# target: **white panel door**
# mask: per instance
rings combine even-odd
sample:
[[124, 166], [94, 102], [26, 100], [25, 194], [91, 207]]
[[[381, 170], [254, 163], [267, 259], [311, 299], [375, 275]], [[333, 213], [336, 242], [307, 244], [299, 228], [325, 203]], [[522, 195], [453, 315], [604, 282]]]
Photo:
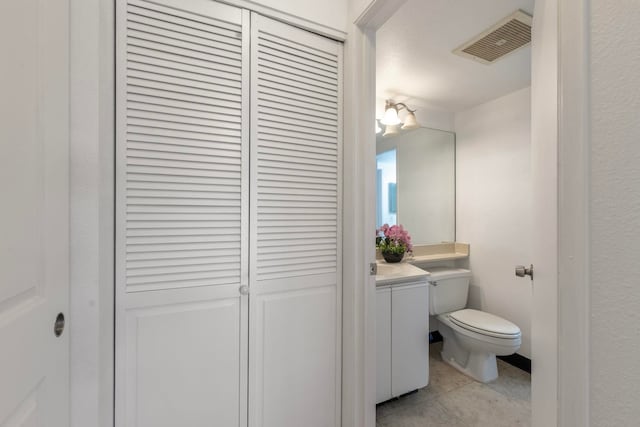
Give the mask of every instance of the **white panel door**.
[[134, 427], [175, 427], [246, 426], [247, 413], [248, 296], [239, 289], [248, 285], [248, 196], [249, 50], [249, 12], [207, 0], [122, 0], [117, 3], [117, 100], [116, 373], [116, 426]]
[[393, 397], [424, 387], [428, 384], [429, 372], [429, 313], [428, 286], [426, 282], [392, 287], [391, 295], [391, 356], [392, 364], [391, 387]]
[[252, 13], [251, 64], [252, 68], [251, 161], [250, 277], [251, 289], [250, 307], [249, 424], [253, 427], [295, 427], [336, 426], [340, 424], [341, 350], [341, 199], [340, 163], [341, 159], [341, 95], [342, 47], [339, 43]]
[[54, 1], [23, 0], [0, 2], [0, 51], [2, 56], [0, 68], [0, 191], [2, 198], [0, 213], [0, 426], [69, 426], [69, 356], [68, 325], [58, 338], [54, 333], [54, 321], [59, 313], [68, 313], [69, 247], [69, 167], [68, 163], [69, 113], [69, 2], [65, 0]]

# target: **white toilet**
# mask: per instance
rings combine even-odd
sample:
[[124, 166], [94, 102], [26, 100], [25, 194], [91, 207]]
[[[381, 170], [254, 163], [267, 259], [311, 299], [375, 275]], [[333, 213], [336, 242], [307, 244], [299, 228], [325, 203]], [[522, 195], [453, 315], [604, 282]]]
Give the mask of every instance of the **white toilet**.
[[481, 311], [466, 308], [471, 271], [465, 269], [445, 268], [429, 268], [430, 296], [430, 315], [436, 315], [440, 325], [438, 329], [443, 337], [443, 349], [441, 353], [443, 360], [467, 375], [481, 382], [488, 382], [498, 378], [496, 355], [500, 356], [514, 354], [521, 346], [521, 332], [518, 326], [500, 317]]

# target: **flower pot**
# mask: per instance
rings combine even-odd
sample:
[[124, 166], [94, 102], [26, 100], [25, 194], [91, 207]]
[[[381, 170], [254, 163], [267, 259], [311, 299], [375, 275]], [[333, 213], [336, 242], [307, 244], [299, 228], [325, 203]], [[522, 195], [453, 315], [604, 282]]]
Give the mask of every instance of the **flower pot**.
[[389, 263], [396, 263], [400, 262], [403, 258], [404, 256], [404, 252], [398, 253], [383, 251], [382, 250], [382, 255], [386, 262]]

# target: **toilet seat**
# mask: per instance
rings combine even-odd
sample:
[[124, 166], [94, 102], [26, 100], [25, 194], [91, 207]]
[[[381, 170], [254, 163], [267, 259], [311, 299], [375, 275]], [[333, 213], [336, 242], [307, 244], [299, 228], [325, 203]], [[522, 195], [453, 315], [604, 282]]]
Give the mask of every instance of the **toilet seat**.
[[521, 332], [518, 326], [507, 320], [491, 314], [482, 311], [470, 309], [462, 309], [448, 314], [447, 316], [452, 323], [463, 329], [483, 335], [496, 338], [507, 339], [515, 339], [521, 337]]
[[513, 354], [520, 348], [522, 340], [521, 332], [517, 326], [510, 322], [497, 316], [477, 310], [466, 309], [441, 314], [436, 317], [440, 323], [440, 330], [444, 341], [443, 348], [441, 353], [443, 360], [462, 372], [481, 382], [491, 381], [498, 377], [496, 356], [504, 356]]

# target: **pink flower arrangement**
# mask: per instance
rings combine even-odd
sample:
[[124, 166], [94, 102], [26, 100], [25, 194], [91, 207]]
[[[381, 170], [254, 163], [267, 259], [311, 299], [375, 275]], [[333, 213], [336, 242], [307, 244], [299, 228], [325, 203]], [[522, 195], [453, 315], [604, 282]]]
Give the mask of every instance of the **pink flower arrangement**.
[[407, 230], [404, 229], [402, 225], [394, 225], [390, 226], [387, 224], [383, 224], [380, 228], [376, 230], [376, 247], [380, 249], [381, 251], [386, 252], [398, 253], [411, 252], [413, 247], [410, 236]]

